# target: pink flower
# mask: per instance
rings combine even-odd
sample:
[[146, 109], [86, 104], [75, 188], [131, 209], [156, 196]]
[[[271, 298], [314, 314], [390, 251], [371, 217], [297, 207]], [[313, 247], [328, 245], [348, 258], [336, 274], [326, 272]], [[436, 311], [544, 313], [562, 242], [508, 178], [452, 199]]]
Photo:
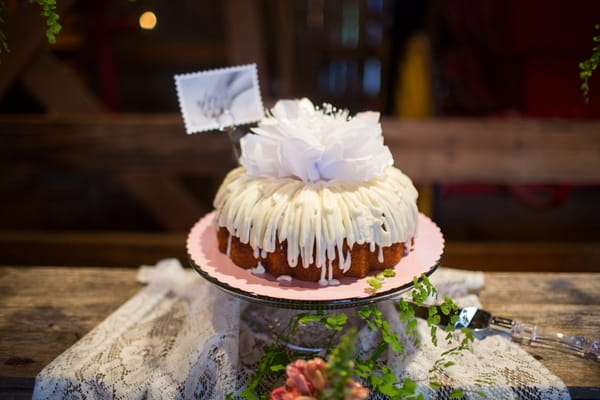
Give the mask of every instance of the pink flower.
[[326, 377], [326, 371], [327, 365], [323, 359], [317, 357], [315, 359], [308, 361], [305, 369], [304, 374], [315, 390], [322, 391], [329, 384]]
[[285, 386], [282, 386], [277, 388], [272, 391], [270, 396], [270, 400], [317, 400], [315, 397], [302, 395], [294, 388], [289, 388]]
[[286, 382], [286, 386], [290, 388], [295, 388], [302, 394], [312, 394], [314, 390], [312, 385], [307, 378], [304, 373], [306, 369], [307, 365], [307, 361], [303, 360], [298, 360], [286, 366], [286, 372], [288, 376]]
[[281, 386], [281, 387], [276, 388], [271, 392], [270, 396], [270, 400], [285, 400], [285, 397], [288, 392], [285, 386]]
[[367, 399], [369, 394], [369, 390], [356, 381], [350, 380], [348, 383], [348, 388], [351, 389], [347, 391], [345, 395], [344, 400], [363, 400]]
[[[328, 381], [326, 372], [328, 367], [327, 363], [321, 358], [316, 358], [310, 361], [300, 360], [295, 361], [286, 367], [286, 372], [288, 377], [284, 386], [274, 389], [271, 393], [270, 400], [315, 400], [319, 399], [322, 392], [326, 389], [332, 390]], [[368, 397], [369, 391], [357, 382], [349, 380], [345, 392], [344, 400], [364, 400]]]

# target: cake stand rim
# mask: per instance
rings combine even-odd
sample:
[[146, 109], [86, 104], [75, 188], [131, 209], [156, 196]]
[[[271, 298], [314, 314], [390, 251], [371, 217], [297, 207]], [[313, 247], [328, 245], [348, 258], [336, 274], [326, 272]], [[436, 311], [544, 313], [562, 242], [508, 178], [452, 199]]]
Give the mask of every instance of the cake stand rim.
[[[208, 226], [214, 217], [215, 211], [211, 211], [201, 218], [190, 231], [186, 244], [188, 260], [192, 268], [202, 277], [226, 293], [245, 300], [275, 307], [304, 310], [319, 309], [336, 309], [351, 308], [370, 304], [398, 296], [414, 287], [413, 279], [397, 286], [369, 294], [362, 294], [358, 296], [347, 296], [338, 298], [316, 299], [307, 299], [271, 296], [236, 287], [222, 281], [205, 270], [195, 258], [190, 248], [194, 245], [192, 241], [202, 239], [197, 231], [198, 227], [202, 222], [207, 223], [206, 219], [210, 219]], [[435, 228], [441, 241], [441, 246], [438, 257], [427, 270], [421, 271], [419, 275], [431, 276], [439, 267], [445, 244], [443, 236], [438, 226], [428, 217], [419, 212], [419, 217], [428, 220]], [[362, 278], [351, 278], [356, 281], [371, 279], [372, 275]], [[251, 272], [240, 267], [234, 266], [247, 273]], [[230, 259], [223, 261], [233, 264]], [[418, 246], [417, 240], [414, 247]]]

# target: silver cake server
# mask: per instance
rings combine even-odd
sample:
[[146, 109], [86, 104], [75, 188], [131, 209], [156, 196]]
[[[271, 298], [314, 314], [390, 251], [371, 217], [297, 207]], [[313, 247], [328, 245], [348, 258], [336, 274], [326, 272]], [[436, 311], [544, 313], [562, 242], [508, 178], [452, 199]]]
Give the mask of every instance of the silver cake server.
[[[565, 350], [585, 358], [600, 361], [600, 339], [581, 336], [567, 335], [534, 325], [492, 315], [491, 313], [476, 307], [472, 306], [463, 308], [458, 311], [458, 320], [454, 325], [454, 329], [467, 328], [477, 332], [500, 332], [508, 335], [516, 342], [529, 345], [538, 345], [559, 350]], [[417, 317], [427, 319], [429, 314], [429, 308], [411, 303]], [[450, 321], [450, 317], [442, 314], [438, 307], [438, 314], [441, 318], [440, 326], [447, 326]]]

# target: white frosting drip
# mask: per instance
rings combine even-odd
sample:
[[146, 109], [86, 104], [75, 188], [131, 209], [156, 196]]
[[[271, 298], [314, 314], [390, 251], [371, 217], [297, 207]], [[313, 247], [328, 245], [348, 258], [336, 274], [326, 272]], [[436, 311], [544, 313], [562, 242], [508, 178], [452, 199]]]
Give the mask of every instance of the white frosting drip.
[[287, 261], [290, 266], [296, 267], [301, 259], [304, 268], [314, 263], [321, 271], [320, 282], [333, 282], [333, 259], [338, 258], [340, 267], [345, 273], [351, 265], [350, 253], [344, 254], [343, 249], [344, 239], [350, 249], [355, 244], [369, 243], [372, 252], [379, 246], [379, 260], [383, 257], [381, 248], [397, 243], [408, 243], [416, 233], [418, 213], [416, 205], [417, 192], [409, 178], [395, 167], [388, 167], [381, 176], [364, 182], [323, 181], [308, 183], [292, 178], [278, 178], [248, 175], [243, 167], [238, 167], [228, 174], [219, 189], [214, 202], [217, 213], [217, 225], [228, 229], [229, 233], [252, 247], [257, 256], [275, 251], [277, 242], [287, 241]]
[[265, 273], [266, 271], [263, 265], [259, 262], [255, 268], [251, 269], [250, 270], [251, 273], [256, 275], [260, 275]]

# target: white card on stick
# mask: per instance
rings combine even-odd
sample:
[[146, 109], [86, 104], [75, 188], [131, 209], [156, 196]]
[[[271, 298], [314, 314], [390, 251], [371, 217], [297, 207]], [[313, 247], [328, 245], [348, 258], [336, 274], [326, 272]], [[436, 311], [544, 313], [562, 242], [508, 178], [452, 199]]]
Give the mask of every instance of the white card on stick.
[[221, 130], [226, 127], [235, 126], [257, 122], [262, 119], [264, 113], [258, 79], [256, 64], [244, 65], [184, 74], [175, 75], [175, 81], [179, 103], [186, 129], [188, 134], [213, 130]]

